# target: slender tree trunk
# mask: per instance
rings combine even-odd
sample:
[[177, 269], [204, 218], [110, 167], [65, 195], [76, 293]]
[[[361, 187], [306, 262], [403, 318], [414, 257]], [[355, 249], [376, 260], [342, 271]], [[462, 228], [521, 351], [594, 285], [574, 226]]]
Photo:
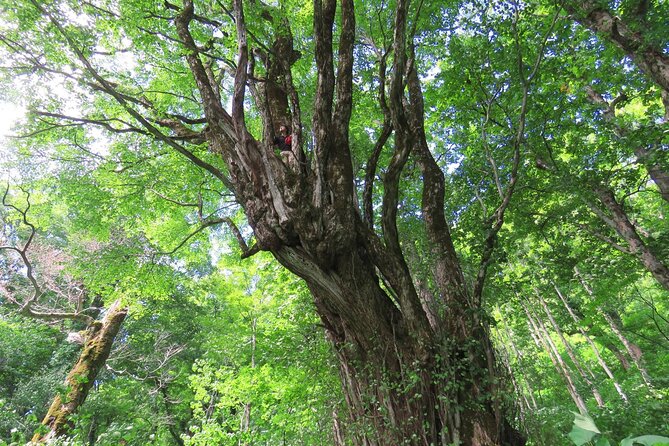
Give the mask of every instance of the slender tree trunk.
[[609, 342], [604, 346], [619, 360], [620, 364], [625, 371], [629, 371], [631, 367], [630, 363], [627, 357], [624, 352], [619, 349], [613, 342]]
[[571, 345], [565, 337], [562, 331], [545, 301], [541, 296], [538, 290], [535, 289], [535, 293], [554, 330], [560, 339], [568, 355], [572, 361], [575, 367], [591, 391], [599, 407], [604, 407], [604, 402], [599, 391], [593, 382], [594, 375], [589, 367], [585, 363], [585, 368], [582, 366]]
[[[626, 338], [619, 325], [609, 313], [599, 305], [598, 307], [598, 311], [607, 322], [612, 331], [618, 338], [625, 348], [625, 349], [639, 371], [644, 382], [649, 389], [652, 389], [652, 382], [648, 373], [643, 364], [641, 349]], [[589, 296], [592, 298], [594, 293], [576, 267], [575, 270], [576, 274], [581, 284]]]
[[[246, 437], [250, 430], [251, 403], [247, 401], [244, 405], [240, 421], [240, 433], [241, 437], [238, 443], [240, 446], [248, 444]], [[251, 325], [251, 368], [255, 370], [256, 364], [255, 358], [256, 348], [256, 338], [257, 318], [254, 317]]]
[[[517, 347], [514, 341], [514, 334], [503, 319], [501, 323], [504, 330], [506, 341], [517, 359], [519, 365], [521, 370], [525, 368], [525, 359], [523, 354]], [[522, 373], [521, 372], [522, 382], [527, 391], [527, 395], [529, 395], [534, 410], [539, 409], [535, 398], [533, 389], [528, 379], [526, 374]], [[540, 345], [536, 343], [537, 348], [541, 349]], [[532, 330], [530, 332], [534, 340]]]
[[555, 291], [570, 315], [582, 336], [586, 339], [596, 357], [599, 364], [609, 378], [613, 383], [616, 390], [623, 401], [627, 403], [628, 399], [622, 388], [615, 378], [615, 377], [605, 361], [596, 345], [590, 336], [586, 332], [581, 325], [580, 320], [571, 307], [566, 299], [561, 292], [557, 285], [553, 284]]
[[181, 432], [185, 431], [183, 427], [180, 422], [178, 427], [174, 419], [174, 416], [170, 413], [170, 409], [173, 403], [171, 402], [168, 391], [168, 386], [160, 386], [160, 392], [167, 416], [167, 424], [168, 430], [171, 436], [175, 443], [179, 446], [184, 446], [184, 441], [181, 437]]
[[600, 308], [600, 313], [608, 323], [611, 329], [621, 342], [628, 354], [639, 371], [644, 382], [648, 388], [652, 388], [652, 381], [643, 363], [642, 354], [640, 348], [626, 337], [617, 323], [609, 313]]
[[610, 217], [593, 208], [593, 211], [609, 226], [616, 231], [621, 238], [626, 241], [632, 254], [637, 256], [647, 271], [649, 271], [662, 287], [669, 291], [669, 270], [656, 256], [640, 237], [634, 226], [630, 221], [622, 206], [618, 203], [613, 192], [609, 189], [604, 187], [596, 187], [595, 192], [605, 209], [609, 211], [611, 215]]
[[509, 377], [513, 386], [515, 395], [518, 395], [522, 399], [519, 405], [519, 416], [522, 424], [524, 422], [524, 415], [526, 411], [531, 412], [532, 408], [524, 390], [521, 387], [515, 378], [515, 374], [511, 365], [511, 359], [509, 351], [506, 348], [503, 340], [500, 344], [500, 349], [502, 353], [500, 360], [504, 365], [509, 375]]
[[540, 340], [559, 374], [561, 375], [564, 380], [570, 395], [581, 414], [587, 414], [588, 412], [585, 402], [578, 391], [567, 366], [564, 362], [544, 325], [540, 319], [534, 316], [528, 306], [521, 302], [524, 310], [533, 329]]
[[504, 350], [502, 351], [506, 354], [499, 360], [503, 363], [506, 369], [509, 374], [509, 378], [512, 384], [514, 390], [514, 394], [521, 398], [520, 404], [518, 404], [518, 416], [520, 420], [521, 425], [524, 425], [525, 421], [525, 412], [531, 412], [532, 409], [525, 393], [520, 387], [517, 382], [514, 376], [513, 370], [510, 364], [510, 360], [508, 356], [508, 351]]
[[91, 420], [91, 422], [88, 433], [87, 434], [87, 440], [88, 446], [95, 446], [97, 439], [97, 416], [94, 415]]
[[333, 446], [346, 446], [344, 431], [336, 411], [332, 411], [333, 427]]
[[60, 394], [56, 396], [41, 424], [49, 429], [45, 434], [36, 433], [31, 442], [47, 442], [58, 436], [65, 434], [72, 426], [71, 418], [77, 411], [86, 398], [99, 372], [103, 368], [111, 350], [115, 338], [127, 314], [127, 308], [121, 306], [120, 300], [111, 305], [102, 321], [96, 321], [88, 327], [86, 340], [82, 351], [77, 362], [68, 375], [65, 381], [67, 388], [64, 400]]

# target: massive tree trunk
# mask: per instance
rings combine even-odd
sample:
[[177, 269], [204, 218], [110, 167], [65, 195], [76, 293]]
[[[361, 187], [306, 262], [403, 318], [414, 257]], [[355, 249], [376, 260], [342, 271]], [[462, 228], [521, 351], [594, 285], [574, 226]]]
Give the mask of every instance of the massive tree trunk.
[[[352, 102], [352, 75], [355, 20], [352, 1], [345, 0], [340, 3], [341, 22], [335, 75], [333, 29], [337, 7], [335, 0], [314, 1], [314, 29], [318, 78], [313, 127], [315, 145], [311, 169], [298, 169], [275, 158], [267, 141], [256, 141], [245, 128], [243, 108], [247, 78], [248, 52], [241, 1], [235, 2], [239, 50], [232, 115], [228, 117], [217, 102], [208, 103], [206, 109], [212, 128], [229, 121], [232, 125], [212, 134], [230, 136], [225, 145], [214, 136], [210, 142], [226, 156], [238, 199], [244, 207], [259, 244], [288, 268], [306, 281], [326, 330], [336, 349], [354, 433], [358, 444], [373, 445], [400, 444], [441, 444], [492, 445], [523, 442], [514, 438], [494, 399], [490, 376], [496, 374], [487, 329], [480, 321], [455, 254], [443, 210], [445, 178], [428, 149], [424, 132], [422, 95], [412, 54], [412, 38], [406, 31], [408, 4], [399, 0], [396, 9], [393, 64], [387, 104], [395, 136], [392, 159], [384, 176], [381, 220], [382, 238], [361, 218], [356, 198], [348, 136]], [[415, 155], [424, 175], [423, 204], [426, 235], [431, 242], [437, 292], [441, 299], [442, 319], [431, 325], [402, 251], [396, 223], [400, 176], [411, 153]], [[211, 96], [196, 54], [188, 58], [204, 99]], [[187, 8], [178, 24], [182, 41], [189, 42]], [[279, 111], [265, 110], [265, 128]], [[279, 101], [265, 100], [270, 105]]]
[[[291, 81], [292, 37], [284, 30], [264, 56], [249, 46], [242, 0], [232, 1], [238, 48], [231, 111], [225, 109], [219, 83], [211, 76], [205, 62], [207, 57], [190, 32], [191, 23], [200, 19], [191, 0], [185, 0], [173, 22], [198, 90], [207, 127], [202, 134], [212, 152], [223, 157], [228, 171], [218, 169], [160, 131], [101, 76], [53, 16], [51, 21], [60, 30], [100, 89], [115, 98], [148, 132], [224, 183], [232, 191], [245, 212], [256, 239], [256, 246], [250, 249], [241, 241], [245, 256], [259, 249], [271, 252], [282, 265], [305, 280], [328, 335], [336, 350], [349, 409], [356, 444], [475, 445], [525, 444], [523, 439], [507, 424], [498, 401], [496, 364], [480, 302], [481, 289], [474, 294], [466, 283], [454, 249], [444, 211], [444, 175], [428, 147], [423, 120], [423, 97], [414, 54], [414, 30], [408, 31], [409, 0], [396, 2], [392, 48], [392, 67], [388, 67], [388, 83], [380, 86], [379, 106], [387, 121], [377, 150], [390, 150], [390, 161], [383, 176], [383, 197], [373, 197], [374, 188], [366, 187], [362, 209], [373, 209], [369, 202], [380, 203], [381, 228], [373, 227], [374, 218], [363, 218], [357, 198], [349, 140], [349, 124], [353, 102], [353, 58], [356, 26], [353, 0], [314, 0], [314, 35], [317, 78], [312, 125], [313, 150], [307, 167], [302, 145], [299, 97]], [[400, 180], [409, 158], [414, 157], [423, 177], [422, 203], [423, 235], [429, 243], [433, 274], [432, 288], [422, 287], [420, 294], [403, 252], [397, 225]], [[287, 120], [287, 112], [293, 124], [292, 157], [284, 158], [275, 155], [271, 140], [278, 122]], [[256, 139], [246, 127], [247, 88], [251, 93], [263, 123], [262, 138]], [[264, 74], [254, 72], [257, 63], [265, 64]], [[203, 226], [220, 223], [221, 219], [204, 221]], [[391, 126], [394, 142], [386, 144]], [[289, 26], [284, 20], [274, 28]], [[372, 168], [368, 187], [375, 176]]]
[[46, 433], [36, 433], [31, 442], [47, 442], [58, 436], [65, 434], [72, 425], [72, 415], [76, 413], [85, 400], [99, 372], [104, 366], [111, 350], [115, 338], [127, 314], [127, 309], [121, 306], [120, 301], [116, 301], [111, 305], [102, 321], [95, 321], [87, 329], [84, 346], [77, 362], [68, 375], [65, 381], [66, 389], [64, 395], [57, 394], [41, 424], [47, 428]]

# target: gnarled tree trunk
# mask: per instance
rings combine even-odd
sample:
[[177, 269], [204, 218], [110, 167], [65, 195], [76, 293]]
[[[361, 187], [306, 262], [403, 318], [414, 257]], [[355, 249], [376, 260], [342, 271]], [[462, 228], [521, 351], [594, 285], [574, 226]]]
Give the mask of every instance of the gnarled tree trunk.
[[[475, 293], [467, 286], [454, 249], [444, 211], [444, 176], [428, 147], [423, 120], [423, 97], [414, 56], [414, 35], [408, 31], [409, 1], [396, 1], [389, 83], [381, 83], [379, 101], [386, 121], [378, 149], [391, 151], [383, 182], [383, 196], [379, 198], [381, 228], [374, 228], [374, 218], [363, 218], [359, 208], [370, 209], [374, 188], [365, 187], [365, 203], [359, 207], [349, 143], [349, 124], [353, 102], [353, 51], [356, 34], [354, 0], [314, 0], [314, 35], [317, 78], [312, 125], [313, 147], [308, 167], [303, 152], [298, 94], [291, 81], [292, 41], [289, 30], [279, 33], [272, 52], [265, 54], [249, 47], [242, 0], [232, 1], [238, 48], [230, 113], [223, 104], [220, 86], [205, 66], [207, 56], [190, 33], [191, 22], [200, 19], [191, 0], [185, 0], [173, 22], [199, 93], [207, 128], [202, 134], [212, 152], [221, 156], [228, 167], [225, 173], [161, 132], [96, 71], [83, 52], [67, 40], [100, 89], [115, 98], [149, 133], [219, 179], [232, 191], [245, 212], [256, 239], [256, 248], [242, 247], [246, 256], [259, 249], [271, 252], [282, 265], [305, 280], [328, 335], [336, 349], [357, 444], [474, 445], [524, 444], [524, 440], [506, 423], [496, 393], [496, 364], [480, 302], [482, 277]], [[397, 224], [400, 179], [410, 156], [414, 157], [423, 177], [422, 215], [433, 266], [433, 289], [421, 288], [420, 296], [400, 242]], [[289, 112], [293, 128], [292, 149], [295, 159], [282, 159], [274, 153], [272, 138], [276, 126]], [[251, 92], [263, 123], [263, 137], [257, 140], [246, 127], [247, 87]], [[254, 72], [256, 63], [265, 63], [265, 78]], [[52, 21], [67, 38], [66, 30], [52, 17]], [[388, 125], [394, 137], [393, 144], [383, 144], [390, 136]], [[281, 61], [271, 60], [281, 54], [291, 55]], [[373, 170], [367, 179], [370, 186], [375, 176]], [[497, 229], [503, 223], [501, 208]], [[289, 26], [284, 20], [274, 28]], [[204, 221], [207, 226], [223, 221]], [[428, 307], [440, 309], [434, 315]]]

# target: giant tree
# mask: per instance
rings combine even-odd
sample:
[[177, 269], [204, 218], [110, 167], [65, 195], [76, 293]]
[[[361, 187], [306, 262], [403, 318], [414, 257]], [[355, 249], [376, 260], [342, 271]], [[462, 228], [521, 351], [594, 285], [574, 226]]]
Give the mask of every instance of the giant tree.
[[[39, 76], [43, 86], [58, 79], [57, 96], [62, 88], [77, 92], [67, 107], [52, 98], [33, 104], [33, 136], [39, 138], [51, 130], [60, 136], [53, 144], [67, 143], [90, 156], [91, 169], [107, 168], [94, 182], [126, 186], [130, 194], [148, 194], [149, 186], [139, 184], [139, 168], [178, 156], [203, 172], [201, 184], [177, 184], [166, 200], [185, 209], [184, 218], [198, 227], [175, 246], [180, 248], [206, 227], [227, 224], [238, 238], [244, 257], [263, 249], [305, 281], [338, 358], [354, 436], [358, 444], [520, 444], [524, 442], [505, 418], [482, 299], [487, 268], [516, 183], [525, 131], [528, 91], [541, 59], [542, 44], [535, 59], [526, 62], [518, 49], [512, 72], [521, 86], [517, 104], [520, 112], [504, 117], [510, 123], [507, 141], [496, 147], [509, 150], [502, 166], [495, 163], [485, 134], [485, 154], [495, 180], [488, 185], [497, 196], [485, 221], [484, 239], [473, 285], [466, 280], [445, 215], [445, 166], [439, 163], [427, 139], [422, 81], [427, 72], [418, 42], [425, 39], [421, 27], [433, 26], [428, 15], [444, 11], [406, 0], [362, 6], [351, 0], [315, 0], [312, 7], [288, 2], [277, 8], [256, 1], [159, 3], [151, 2], [42, 3], [35, 0], [11, 12], [19, 25], [9, 26], [1, 38], [19, 75]], [[212, 188], [232, 194], [253, 233], [254, 245], [248, 247], [248, 232], [238, 229], [220, 205], [222, 195], [211, 194]], [[360, 151], [351, 136], [356, 131], [377, 136], [359, 179]], [[272, 140], [279, 124], [292, 125], [291, 151], [276, 155]], [[354, 104], [369, 106], [378, 119], [356, 124], [351, 121]], [[354, 87], [370, 65], [374, 67], [375, 92]], [[100, 126], [112, 133], [105, 139], [75, 130], [79, 125]], [[428, 259], [429, 271], [419, 278], [409, 258]], [[411, 236], [400, 233], [402, 219], [407, 216], [418, 221]], [[411, 176], [417, 203], [411, 203], [401, 185]], [[412, 238], [420, 238], [426, 252], [415, 253]], [[356, 24], [372, 15], [378, 23], [371, 27]], [[305, 16], [314, 24], [311, 32], [304, 28]], [[497, 105], [490, 99], [486, 120]], [[522, 40], [515, 27], [515, 42], [519, 48]], [[501, 85], [493, 98], [509, 86]]]

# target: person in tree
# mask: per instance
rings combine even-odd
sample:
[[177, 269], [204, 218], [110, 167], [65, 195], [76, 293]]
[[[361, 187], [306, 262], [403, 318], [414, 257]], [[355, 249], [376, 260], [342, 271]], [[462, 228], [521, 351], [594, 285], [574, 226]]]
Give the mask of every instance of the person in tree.
[[291, 134], [290, 127], [286, 125], [281, 125], [279, 128], [279, 136], [275, 136], [273, 141], [274, 145], [278, 146], [281, 152], [290, 152], [292, 148], [292, 138]]

